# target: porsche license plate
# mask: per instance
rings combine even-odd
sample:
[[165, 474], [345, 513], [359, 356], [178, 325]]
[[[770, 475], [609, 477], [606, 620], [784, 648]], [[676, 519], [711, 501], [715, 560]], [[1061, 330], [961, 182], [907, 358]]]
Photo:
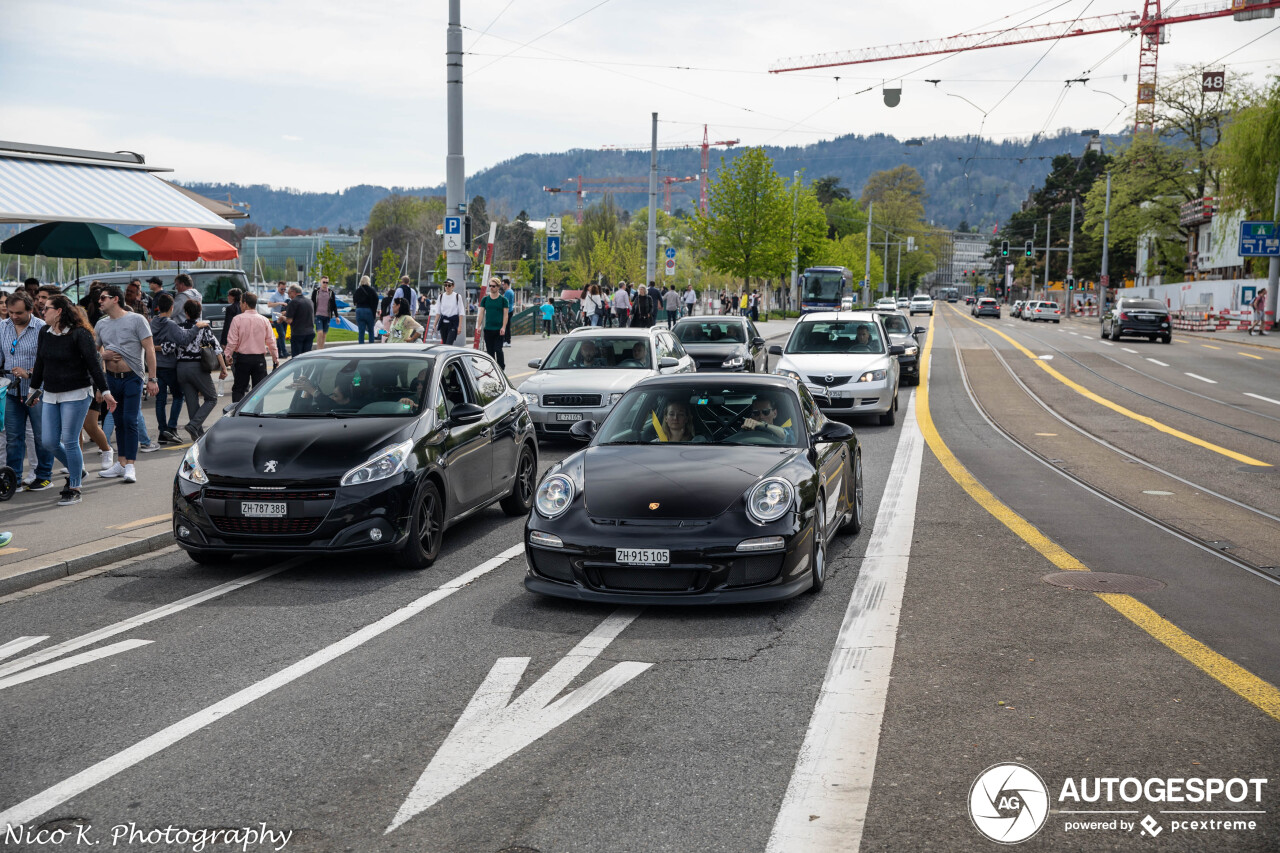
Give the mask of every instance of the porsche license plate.
[[649, 549], [617, 548], [615, 555], [615, 561], [620, 564], [633, 565], [668, 565], [670, 561], [668, 549]]
[[581, 421], [584, 416], [580, 413], [557, 413], [556, 416], [557, 421]]
[[266, 518], [282, 518], [287, 517], [287, 504], [282, 502], [241, 502], [241, 510], [243, 517]]

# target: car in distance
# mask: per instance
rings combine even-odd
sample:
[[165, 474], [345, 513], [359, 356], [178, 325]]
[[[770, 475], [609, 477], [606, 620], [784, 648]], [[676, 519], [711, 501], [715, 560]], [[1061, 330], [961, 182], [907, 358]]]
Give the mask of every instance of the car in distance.
[[1171, 343], [1172, 329], [1168, 310], [1163, 303], [1155, 299], [1126, 297], [1117, 299], [1113, 307], [1103, 315], [1101, 327], [1101, 336], [1117, 342], [1124, 335], [1148, 337], [1151, 341], [1159, 340], [1166, 344]]
[[748, 316], [705, 316], [683, 318], [675, 323], [671, 331], [695, 362], [698, 371], [768, 372], [769, 364], [766, 342]]
[[440, 345], [391, 344], [374, 347], [332, 348], [295, 357], [270, 375], [188, 448], [174, 481], [173, 529], [176, 542], [198, 563], [213, 563], [241, 553], [326, 554], [389, 552], [402, 565], [418, 569], [435, 561], [447, 527], [497, 501], [510, 516], [529, 512], [537, 475], [537, 445], [527, 408], [491, 357], [477, 351]]
[[525, 399], [539, 439], [568, 438], [573, 423], [586, 419], [602, 421], [609, 410], [633, 384], [646, 377], [697, 371], [696, 362], [669, 330], [662, 327], [609, 329], [600, 327], [581, 327], [560, 340], [545, 359], [534, 359], [527, 364], [537, 370], [518, 389]]
[[900, 372], [900, 383], [908, 385], [919, 385], [919, 354], [921, 346], [920, 336], [927, 334], [927, 328], [920, 326], [912, 327], [911, 323], [896, 309], [893, 313], [881, 312], [881, 321], [892, 345], [903, 347], [904, 353], [898, 356]]
[[1021, 314], [1024, 304], [1024, 300], [1017, 300], [1010, 306], [1009, 314], [1011, 318], [1021, 318]]
[[897, 302], [895, 298], [889, 297], [876, 300], [873, 310], [881, 311], [882, 310], [897, 310]]
[[701, 604], [781, 600], [822, 588], [827, 575], [828, 545], [836, 532], [857, 533], [862, 527], [864, 491], [860, 445], [851, 426], [825, 418], [804, 386], [773, 375], [697, 374], [644, 379], [629, 390], [601, 425], [588, 419], [573, 426], [573, 433], [590, 444], [552, 467], [541, 481], [523, 534], [527, 566], [524, 584], [531, 592], [577, 600], [637, 604]]
[[931, 297], [926, 294], [917, 294], [911, 298], [909, 305], [909, 313], [913, 316], [918, 313], [933, 314], [933, 301]]
[[896, 301], [896, 307], [899, 309], [909, 309], [910, 305], [910, 300], [906, 297], [899, 297]]
[[1058, 323], [1061, 321], [1061, 309], [1057, 302], [1053, 301], [1039, 301], [1030, 303], [1029, 310], [1024, 309], [1024, 313], [1028, 315], [1028, 319], [1033, 322], [1042, 321]]
[[972, 305], [976, 301], [976, 297], [974, 295], [968, 294], [964, 296], [964, 304], [968, 305]]
[[819, 408], [828, 415], [850, 416], [872, 414], [878, 416], [881, 425], [893, 425], [897, 408], [900, 371], [898, 357], [905, 354], [905, 348], [891, 344], [884, 329], [880, 314], [873, 312], [815, 312], [803, 316], [794, 328], [785, 346], [771, 346], [770, 352], [781, 357], [775, 367], [775, 373], [786, 376], [805, 386], [818, 400]]
[[986, 297], [978, 299], [971, 310], [972, 314], [977, 317], [989, 316], [997, 318], [1001, 318], [1001, 309], [997, 300], [993, 298]]

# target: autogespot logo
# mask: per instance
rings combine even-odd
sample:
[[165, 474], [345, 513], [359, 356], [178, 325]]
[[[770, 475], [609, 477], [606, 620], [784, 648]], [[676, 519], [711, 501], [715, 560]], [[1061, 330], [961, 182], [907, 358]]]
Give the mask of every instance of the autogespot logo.
[[998, 843], [1013, 844], [1027, 840], [1036, 834], [1046, 822], [1049, 809], [1048, 789], [1041, 777], [1033, 770], [1023, 765], [1014, 763], [1000, 763], [987, 769], [975, 779], [969, 794], [969, 814], [976, 828], [989, 839]]

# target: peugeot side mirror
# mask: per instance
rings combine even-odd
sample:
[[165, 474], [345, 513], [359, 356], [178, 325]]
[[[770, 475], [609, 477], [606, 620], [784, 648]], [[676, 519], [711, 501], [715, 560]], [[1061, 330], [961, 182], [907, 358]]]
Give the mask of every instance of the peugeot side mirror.
[[891, 345], [888, 352], [892, 356], [900, 356], [906, 354], [906, 348], [901, 345]]
[[538, 369], [540, 368], [543, 360], [541, 359], [535, 359], [528, 362], [528, 366], [531, 368]]
[[484, 415], [484, 409], [476, 404], [465, 403], [455, 406], [451, 412], [449, 420], [451, 425], [464, 425], [476, 423], [482, 419]]
[[765, 345], [765, 339], [757, 336], [751, 340], [751, 347], [757, 347]]
[[577, 439], [581, 441], [588, 441], [592, 439], [596, 432], [597, 426], [594, 420], [588, 419], [576, 422], [570, 427], [570, 434]]
[[769, 347], [769, 354], [774, 355], [783, 355], [783, 350], [781, 346], [776, 344]]
[[832, 420], [828, 420], [813, 437], [814, 443], [829, 443], [848, 440], [855, 435], [854, 429], [848, 424]]

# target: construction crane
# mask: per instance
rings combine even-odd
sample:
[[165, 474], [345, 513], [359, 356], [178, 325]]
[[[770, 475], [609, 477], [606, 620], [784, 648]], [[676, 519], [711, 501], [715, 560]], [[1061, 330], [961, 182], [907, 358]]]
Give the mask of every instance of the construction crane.
[[[704, 124], [704, 134], [701, 146], [694, 142], [681, 142], [659, 145], [658, 148], [664, 150], [699, 148], [701, 152], [700, 173], [700, 210], [705, 214], [707, 210], [707, 194], [709, 163], [709, 147], [724, 147], [729, 148], [739, 144], [741, 139], [724, 140], [709, 142], [708, 126]], [[600, 150], [629, 151], [643, 151], [651, 150], [653, 146], [620, 146], [606, 145]], [[668, 203], [666, 212], [670, 212]]]
[[1280, 0], [1230, 0], [1204, 4], [1179, 10], [1178, 14], [1162, 15], [1160, 0], [1145, 0], [1142, 13], [1131, 12], [1079, 18], [1073, 21], [1030, 25], [993, 32], [961, 34], [944, 38], [784, 59], [775, 64], [769, 73], [782, 73], [989, 48], [1113, 32], [1126, 32], [1139, 35], [1139, 63], [1134, 132], [1151, 131], [1154, 125], [1158, 46], [1167, 40], [1163, 29], [1173, 24], [1232, 16], [1239, 21], [1273, 17]]
[[[582, 223], [584, 204], [584, 196], [588, 194], [635, 194], [648, 192], [648, 177], [616, 177], [593, 179], [579, 175], [566, 179], [566, 184], [576, 184], [576, 189], [572, 187], [542, 187], [544, 192], [552, 193], [573, 192], [576, 196], [575, 219], [578, 224]], [[671, 192], [683, 188], [673, 185], [700, 180], [698, 176], [678, 177], [662, 177], [664, 197], [664, 210], [669, 214], [671, 210]]]

